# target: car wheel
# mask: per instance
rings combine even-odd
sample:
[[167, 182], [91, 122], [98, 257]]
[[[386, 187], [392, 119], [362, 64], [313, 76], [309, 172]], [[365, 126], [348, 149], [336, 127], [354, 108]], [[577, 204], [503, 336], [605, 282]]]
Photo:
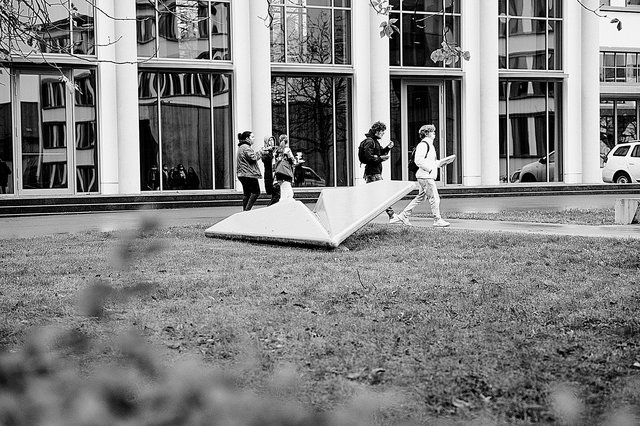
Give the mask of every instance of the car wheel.
[[531, 174], [528, 173], [520, 177], [520, 182], [536, 182], [536, 181], [535, 177]]
[[614, 178], [614, 182], [618, 184], [622, 184], [631, 183], [631, 180], [629, 176], [625, 173], [620, 173]]

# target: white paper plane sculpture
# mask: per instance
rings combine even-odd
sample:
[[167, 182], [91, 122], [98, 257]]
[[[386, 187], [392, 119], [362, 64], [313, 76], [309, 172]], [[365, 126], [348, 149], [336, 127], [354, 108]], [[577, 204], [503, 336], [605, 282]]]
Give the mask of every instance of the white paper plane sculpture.
[[237, 213], [217, 223], [206, 230], [204, 235], [211, 237], [300, 245], [308, 245], [335, 248], [352, 234], [375, 218], [388, 207], [401, 199], [415, 188], [415, 183], [408, 181], [379, 181], [359, 186], [323, 189], [313, 211], [301, 202], [292, 200], [278, 203], [268, 207]]

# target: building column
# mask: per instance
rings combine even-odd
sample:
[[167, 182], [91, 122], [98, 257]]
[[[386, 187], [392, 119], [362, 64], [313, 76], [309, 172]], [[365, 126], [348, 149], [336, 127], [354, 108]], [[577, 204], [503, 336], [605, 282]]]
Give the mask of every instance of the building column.
[[353, 1], [352, 6], [352, 63], [354, 68], [353, 87], [353, 157], [353, 176], [354, 186], [364, 183], [363, 175], [364, 169], [357, 157], [358, 146], [372, 123], [371, 108], [371, 77], [370, 72], [371, 34], [374, 30], [370, 28], [371, 19], [369, 14], [374, 13], [368, 1]]
[[97, 4], [105, 13], [96, 13], [96, 53], [99, 60], [97, 76], [97, 110], [99, 114], [98, 127], [98, 135], [100, 190], [102, 194], [119, 194], [118, 175], [118, 154], [117, 131], [118, 127], [117, 114], [116, 94], [114, 89], [116, 84], [115, 46], [109, 42], [115, 40], [115, 21], [109, 17], [114, 15], [114, 0], [99, 0]]
[[498, 2], [494, 1], [484, 2], [479, 7], [478, 15], [480, 20], [479, 33], [480, 50], [477, 58], [480, 69], [480, 101], [478, 114], [480, 119], [481, 181], [481, 185], [497, 185], [500, 181], [499, 134], [499, 106], [498, 37]]
[[267, 7], [266, 2], [250, 1], [249, 17], [251, 21], [249, 26], [250, 30], [250, 69], [251, 91], [251, 129], [256, 137], [256, 146], [262, 146], [264, 137], [273, 135], [271, 109], [271, 83], [270, 60], [270, 29], [258, 18], [267, 14]]
[[[388, 17], [382, 15], [378, 15], [371, 6], [369, 13], [370, 23], [369, 27], [370, 47], [369, 56], [370, 78], [370, 91], [371, 95], [370, 104], [370, 122], [365, 132], [369, 130], [369, 126], [376, 121], [381, 121], [387, 125], [388, 129], [383, 138], [380, 142], [383, 147], [389, 143], [390, 109], [390, 95], [389, 50], [389, 37], [380, 37], [380, 23]], [[391, 175], [390, 167], [391, 159], [383, 163], [383, 179], [390, 179]], [[402, 154], [401, 150], [394, 149], [391, 153], [392, 156]], [[399, 37], [398, 33], [393, 36]]]
[[[253, 130], [252, 127], [252, 91], [253, 87], [252, 83], [251, 38], [251, 32], [250, 28], [254, 25], [263, 25], [262, 21], [257, 23], [258, 17], [252, 15], [252, 11], [255, 7], [251, 7], [249, 0], [235, 0], [231, 2], [232, 12], [232, 17], [233, 51], [234, 75], [235, 79], [234, 83], [236, 94], [236, 104], [233, 112], [235, 124], [236, 133], [240, 133], [246, 130]], [[266, 8], [265, 4], [254, 0], [253, 3], [260, 3]], [[255, 70], [255, 73], [261, 72], [265, 72], [265, 70]]]
[[462, 85], [462, 126], [461, 133], [462, 143], [461, 158], [459, 159], [462, 163], [462, 182], [464, 186], [478, 186], [482, 184], [481, 180], [482, 172], [481, 143], [480, 137], [482, 124], [479, 112], [482, 110], [480, 99], [480, 69], [481, 48], [479, 34], [481, 30], [480, 17], [480, 2], [476, 0], [462, 0], [461, 8], [464, 12], [461, 39], [461, 46], [471, 54], [470, 61], [461, 60], [464, 74]]
[[582, 183], [582, 122], [583, 118], [582, 113], [582, 53], [583, 48], [582, 35], [582, 7], [576, 2], [569, 2], [565, 5], [563, 23], [563, 34], [564, 38], [563, 49], [563, 69], [570, 77], [565, 79], [563, 83], [562, 127], [562, 144], [563, 182], [569, 184]]
[[[234, 69], [234, 78], [233, 85], [235, 93], [234, 99], [235, 103], [232, 112], [235, 131], [233, 135], [233, 153], [237, 152], [237, 134], [247, 130], [253, 131], [258, 141], [261, 135], [253, 127], [252, 91], [254, 86], [252, 82], [252, 73], [266, 72], [269, 68], [252, 70], [252, 54], [251, 43], [253, 26], [264, 25], [257, 17], [266, 15], [266, 3], [247, 0], [233, 0], [231, 4], [232, 11], [231, 15], [232, 45], [232, 50]], [[242, 191], [242, 187], [235, 173], [236, 165], [234, 159], [233, 170], [236, 191]], [[265, 8], [259, 15], [254, 15], [255, 5], [250, 5], [257, 2]]]
[[114, 0], [116, 21], [115, 26], [115, 58], [117, 63], [115, 67], [116, 78], [117, 130], [119, 194], [140, 194], [140, 165], [138, 91], [137, 62], [136, 5], [134, 1], [128, 1]]
[[[581, 60], [582, 70], [582, 76], [581, 80], [582, 90], [582, 183], [602, 183], [600, 161], [599, 133], [600, 129], [599, 110], [600, 101], [599, 90], [599, 32], [598, 17], [593, 13], [588, 11], [583, 8], [582, 13], [581, 48], [582, 56]], [[599, 4], [598, 0], [588, 0], [584, 3], [592, 9], [598, 8]]]

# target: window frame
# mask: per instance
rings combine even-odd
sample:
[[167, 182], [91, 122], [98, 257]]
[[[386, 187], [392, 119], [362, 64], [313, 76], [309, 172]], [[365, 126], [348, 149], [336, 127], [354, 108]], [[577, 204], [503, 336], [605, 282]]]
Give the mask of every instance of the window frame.
[[[90, 9], [92, 13], [90, 17], [91, 19], [92, 44], [89, 48], [90, 53], [80, 53], [73, 50], [75, 39], [74, 34], [82, 34], [85, 32], [76, 28], [74, 17], [71, 8], [70, 4], [73, 0], [65, 0], [67, 4], [57, 3], [53, 5], [46, 3], [46, 7], [59, 6], [67, 9], [68, 13], [67, 18], [67, 30], [66, 37], [47, 36], [45, 32], [40, 38], [50, 44], [64, 39], [65, 43], [55, 46], [58, 48], [54, 49], [49, 45], [50, 51], [42, 51], [41, 46], [31, 47], [28, 51], [24, 51], [18, 46], [9, 52], [11, 59], [20, 62], [21, 59], [25, 59], [29, 62], [36, 62], [44, 56], [53, 56], [66, 55], [86, 57], [97, 57], [96, 49], [97, 45], [96, 38], [96, 12], [100, 9], [92, 2], [87, 0], [83, 0]], [[10, 33], [6, 38], [10, 48], [15, 46]], [[40, 23], [44, 24], [54, 25], [55, 21]], [[40, 17], [31, 17], [30, 19], [36, 19], [41, 20]], [[50, 13], [48, 9], [47, 14]]]
[[[498, 67], [501, 72], [556, 73], [564, 71], [564, 53], [563, 49], [564, 27], [564, 8], [557, 6], [563, 3], [559, 0], [545, 0], [545, 16], [514, 15], [510, 14], [508, 2], [505, 0], [500, 2], [498, 20], [498, 42], [500, 46], [503, 42], [500, 34], [504, 33], [504, 67], [501, 63], [499, 55], [498, 59]], [[532, 22], [532, 27], [535, 27], [537, 23], [545, 28], [544, 32], [545, 36], [544, 59], [543, 57], [544, 68], [511, 68], [510, 63], [511, 55], [509, 49], [510, 42], [509, 40], [511, 36], [519, 34], [529, 34], [521, 31], [514, 34], [510, 31], [511, 25], [511, 20], [516, 20], [516, 23], [528, 20]], [[554, 30], [559, 33], [558, 39], [552, 47], [550, 41], [550, 24], [554, 22]], [[551, 48], [553, 48], [554, 60], [553, 58], [554, 67], [550, 69], [549, 58]], [[553, 1], [554, 5], [554, 13], [550, 12], [549, 6]], [[531, 34], [537, 34], [534, 30]], [[558, 32], [558, 23], [560, 28]], [[504, 31], [500, 30], [504, 27]]]
[[[604, 83], [629, 84], [636, 84], [640, 83], [640, 51], [627, 51], [601, 50], [599, 53], [599, 82]], [[623, 58], [624, 63], [619, 64], [618, 57]], [[636, 58], [630, 61], [629, 58]]]
[[[234, 81], [234, 76], [231, 70], [219, 68], [215, 69], [199, 69], [163, 67], [146, 66], [138, 68], [138, 109], [142, 105], [141, 101], [150, 101], [157, 116], [157, 130], [158, 140], [157, 165], [161, 177], [163, 164], [166, 160], [164, 156], [163, 147], [165, 143], [163, 128], [163, 101], [165, 107], [170, 97], [180, 97], [181, 95], [206, 97], [208, 101], [211, 152], [210, 161], [211, 187], [185, 190], [192, 191], [212, 191], [233, 189], [235, 180], [234, 171], [234, 158], [229, 156], [233, 149], [226, 153], [218, 154], [217, 149], [223, 144], [228, 147], [233, 147], [233, 123], [234, 101], [233, 93]], [[228, 86], [222, 93], [226, 93], [228, 97], [227, 116], [228, 122], [216, 125], [215, 80], [222, 76], [227, 78]], [[149, 189], [145, 187], [147, 172], [143, 166], [144, 159], [141, 153], [140, 164], [140, 188], [143, 193], [151, 191], [167, 193], [176, 192], [178, 188], [165, 188], [161, 179], [159, 189]], [[222, 140], [216, 143], [216, 128], [220, 128], [229, 140]], [[208, 83], [203, 81], [197, 75], [207, 75]], [[229, 163], [229, 168], [217, 167], [220, 163], [224, 164]], [[201, 170], [199, 175], [202, 180], [203, 174]], [[199, 84], [186, 84], [190, 82]], [[205, 89], [209, 92], [204, 93]]]
[[[138, 60], [154, 63], [166, 61], [170, 63], [179, 61], [185, 63], [191, 62], [200, 64], [204, 62], [215, 63], [231, 63], [233, 55], [233, 17], [232, 4], [231, 0], [192, 0], [196, 2], [201, 1], [206, 2], [209, 22], [207, 34], [207, 41], [208, 45], [206, 58], [188, 57], [190, 58], [180, 58], [164, 56], [160, 55], [161, 50], [160, 43], [161, 35], [160, 37], [161, 10], [166, 7], [162, 2], [165, 0], [153, 0], [154, 4], [152, 7], [153, 13], [152, 37], [148, 37], [141, 40], [139, 39], [140, 27], [145, 27], [145, 35], [149, 33], [147, 26], [147, 22], [151, 19], [151, 15], [139, 15], [138, 3], [136, 3], [136, 15], [137, 19], [136, 32], [136, 52]], [[212, 58], [213, 44], [213, 38], [212, 27], [213, 17], [211, 13], [212, 7], [217, 3], [223, 3], [227, 5], [228, 17], [227, 25], [228, 29], [228, 41], [226, 57], [221, 59], [216, 59]], [[140, 50], [142, 40], [144, 45], [153, 41], [153, 51], [148, 55], [141, 55]], [[141, 4], [145, 5], [148, 3], [144, 2]], [[198, 26], [202, 23], [198, 22]]]
[[[396, 0], [389, 3], [393, 6], [389, 17], [398, 20], [396, 24], [399, 29], [399, 33], [393, 36], [398, 38], [399, 53], [397, 53], [399, 57], [399, 64], [395, 65], [391, 65], [391, 55], [394, 53], [390, 47], [389, 57], [390, 69], [407, 68], [407, 67], [434, 70], [438, 70], [445, 69], [458, 71], [462, 69], [462, 58], [453, 64], [448, 65], [443, 62], [439, 65], [434, 66], [424, 65], [405, 65], [404, 50], [404, 33], [403, 28], [404, 18], [411, 15], [420, 16], [420, 19], [429, 19], [438, 15], [442, 20], [443, 29], [445, 24], [451, 20], [457, 21], [458, 25], [458, 34], [453, 38], [457, 38], [458, 42], [452, 40], [452, 43], [459, 44], [462, 37], [462, 30], [463, 16], [462, 5], [460, 0], [456, 0], [450, 12], [447, 12], [444, 0], [441, 3], [441, 8], [438, 12], [424, 11], [419, 11], [415, 9], [404, 10], [404, 0]], [[437, 47], [440, 47], [442, 40], [442, 34], [440, 34], [441, 39]]]
[[[353, 142], [354, 80], [354, 76], [340, 73], [318, 73], [284, 72], [271, 74], [271, 110], [274, 117], [273, 132], [287, 134], [292, 142], [299, 136], [292, 131], [291, 114], [291, 106], [290, 79], [316, 78], [327, 79], [331, 81], [331, 103], [332, 139], [330, 143], [333, 148], [332, 153], [328, 158], [331, 162], [332, 176], [324, 176], [326, 187], [352, 186], [354, 182], [353, 157]], [[342, 136], [345, 138], [345, 146], [339, 146], [339, 123], [338, 113], [340, 108], [336, 84], [339, 79], [346, 79], [348, 85], [342, 95], [348, 97], [346, 109], [343, 116], [346, 121]], [[277, 94], [284, 96], [284, 110], [282, 111], [283, 121], [274, 119], [278, 114], [274, 113], [274, 86], [278, 80], [283, 83], [279, 87], [284, 91]], [[344, 170], [339, 169], [339, 161], [344, 162]], [[308, 156], [310, 152], [303, 152], [303, 155]], [[339, 184], [340, 180], [344, 180], [344, 184]], [[334, 183], [329, 185], [329, 180]], [[340, 156], [344, 154], [344, 160]]]
[[[319, 67], [352, 66], [353, 62], [353, 52], [352, 48], [353, 34], [353, 11], [352, 2], [357, 0], [344, 1], [336, 0], [327, 0], [330, 5], [309, 5], [295, 4], [295, 0], [291, 1], [285, 0], [274, 0], [271, 5], [271, 9], [276, 11], [270, 13], [281, 17], [283, 29], [281, 34], [283, 41], [282, 48], [284, 52], [282, 61], [274, 60], [273, 50], [270, 49], [270, 64], [278, 66], [298, 66]], [[287, 24], [288, 11], [297, 9], [301, 10], [300, 16], [307, 17], [306, 10], [329, 10], [331, 17], [331, 61], [328, 63], [310, 62], [295, 62], [289, 61], [289, 27]], [[345, 46], [345, 56], [342, 63], [336, 63], [336, 11], [348, 12], [349, 16], [349, 23], [348, 46]], [[273, 32], [276, 25], [272, 25], [270, 31], [270, 39], [273, 40]]]

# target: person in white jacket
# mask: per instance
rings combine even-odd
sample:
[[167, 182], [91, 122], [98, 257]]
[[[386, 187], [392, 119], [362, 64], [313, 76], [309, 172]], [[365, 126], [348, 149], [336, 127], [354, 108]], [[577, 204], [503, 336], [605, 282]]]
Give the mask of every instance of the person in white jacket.
[[389, 223], [403, 223], [410, 226], [409, 217], [411, 216], [413, 209], [427, 198], [430, 204], [432, 212], [435, 218], [433, 226], [438, 227], [447, 227], [451, 224], [442, 218], [440, 212], [440, 199], [435, 180], [437, 176], [438, 168], [452, 160], [453, 159], [438, 160], [433, 144], [435, 138], [436, 128], [431, 123], [423, 126], [418, 130], [421, 140], [418, 144], [415, 151], [415, 163], [419, 168], [416, 174], [417, 181], [419, 188], [419, 193], [405, 208], [398, 216]]

